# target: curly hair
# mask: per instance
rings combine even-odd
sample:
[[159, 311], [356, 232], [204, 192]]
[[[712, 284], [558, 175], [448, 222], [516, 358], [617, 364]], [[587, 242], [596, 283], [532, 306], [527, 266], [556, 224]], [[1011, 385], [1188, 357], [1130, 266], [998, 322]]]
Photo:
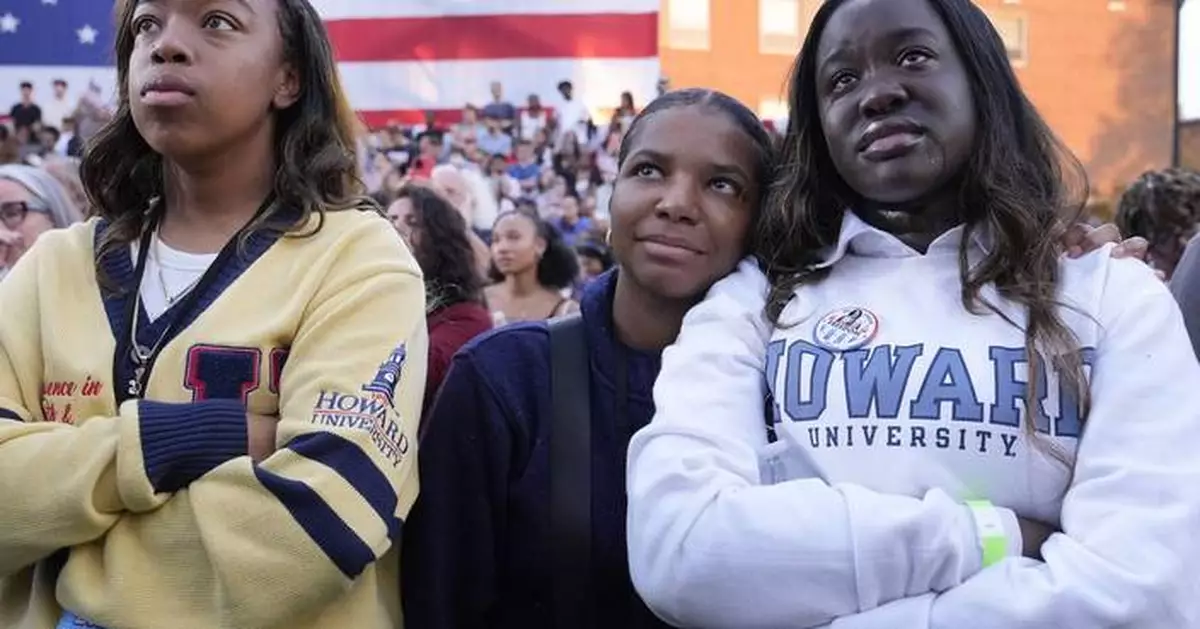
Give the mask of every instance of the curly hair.
[[428, 186], [407, 184], [397, 193], [396, 200], [407, 199], [412, 203], [412, 225], [418, 236], [412, 245], [414, 255], [424, 275], [429, 312], [463, 302], [482, 302], [482, 282], [475, 265], [474, 251], [467, 236], [468, 227], [462, 215], [442, 196]]
[[1148, 261], [1169, 277], [1177, 266], [1186, 245], [1196, 233], [1200, 216], [1200, 173], [1188, 169], [1172, 168], [1163, 170], [1145, 172], [1127, 188], [1120, 199], [1116, 215], [1116, 223], [1122, 233], [1128, 236], [1141, 236], [1149, 242]]
[[[357, 209], [381, 210], [367, 195], [359, 178], [356, 153], [357, 119], [345, 98], [336, 69], [332, 47], [319, 15], [307, 0], [278, 0], [277, 18], [285, 58], [295, 69], [301, 86], [298, 100], [288, 108], [276, 111], [274, 146], [277, 160], [273, 191], [276, 202], [252, 221], [245, 233], [261, 229], [292, 233], [307, 224], [314, 213], [320, 218], [308, 236], [322, 229], [324, 212]], [[94, 213], [109, 222], [96, 249], [97, 260], [136, 239], [151, 220], [149, 209], [164, 192], [164, 158], [152, 149], [136, 128], [131, 112], [128, 85], [130, 65], [136, 37], [132, 19], [139, 0], [120, 0], [115, 8], [117, 29], [115, 47], [119, 101], [115, 115], [89, 142], [80, 167], [80, 176]], [[102, 286], [112, 289], [98, 263], [97, 274]]]
[[[1024, 307], [1028, 316], [1023, 328], [1029, 373], [1038, 373], [1044, 351], [1080, 404], [1081, 416], [1086, 416], [1089, 400], [1079, 341], [1058, 314], [1060, 238], [1067, 224], [1081, 214], [1087, 188], [1084, 169], [1052, 132], [1023, 92], [1011, 67], [1003, 42], [986, 15], [969, 0], [928, 0], [946, 27], [963, 62], [976, 110], [977, 130], [973, 150], [957, 181], [957, 196], [964, 233], [958, 256], [962, 303], [969, 312], [980, 313], [984, 308], [1008, 319], [999, 308], [981, 296], [983, 287], [993, 285], [1001, 297]], [[819, 113], [817, 49], [827, 24], [846, 0], [826, 0], [817, 11], [792, 71], [789, 99], [790, 117], [780, 156], [781, 167], [766, 200], [756, 233], [754, 246], [773, 283], [766, 314], [775, 325], [798, 285], [820, 281], [828, 270], [817, 270], [822, 248], [837, 242], [845, 207], [853, 208], [863, 199], [841, 178], [830, 157]], [[994, 244], [976, 266], [968, 262], [968, 247], [974, 233], [987, 232]], [[1026, 398], [1026, 417], [1036, 417], [1036, 378], [1032, 378]], [[1065, 455], [1052, 446], [1053, 454], [1065, 463]], [[1032, 435], [1032, 420], [1025, 425]]]
[[[493, 226], [509, 216], [517, 216], [525, 218], [534, 226], [536, 235], [546, 243], [546, 248], [537, 264], [536, 272], [538, 283], [544, 287], [560, 290], [571, 286], [579, 275], [579, 263], [574, 250], [565, 243], [559, 230], [533, 213], [520, 210], [511, 210], [500, 213]], [[489, 268], [489, 278], [495, 281], [502, 281], [504, 277], [492, 262]]]

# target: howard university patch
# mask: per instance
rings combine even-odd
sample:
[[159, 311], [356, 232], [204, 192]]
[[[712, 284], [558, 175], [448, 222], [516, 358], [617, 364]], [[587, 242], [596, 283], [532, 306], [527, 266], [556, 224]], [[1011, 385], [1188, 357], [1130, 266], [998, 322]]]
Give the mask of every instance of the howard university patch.
[[389, 406], [394, 407], [394, 395], [400, 379], [400, 375], [405, 362], [407, 354], [405, 345], [401, 343], [380, 366], [371, 382], [362, 386], [362, 391], [381, 395], [387, 402]]

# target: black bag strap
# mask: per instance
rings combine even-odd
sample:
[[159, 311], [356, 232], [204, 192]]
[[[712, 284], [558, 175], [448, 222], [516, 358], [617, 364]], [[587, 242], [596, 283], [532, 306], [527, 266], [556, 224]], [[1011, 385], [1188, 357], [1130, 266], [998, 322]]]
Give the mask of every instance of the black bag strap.
[[552, 421], [550, 445], [550, 509], [551, 521], [553, 618], [556, 629], [586, 629], [593, 626], [591, 540], [592, 536], [591, 499], [591, 447], [590, 374], [586, 337], [582, 317], [577, 314], [549, 320]]

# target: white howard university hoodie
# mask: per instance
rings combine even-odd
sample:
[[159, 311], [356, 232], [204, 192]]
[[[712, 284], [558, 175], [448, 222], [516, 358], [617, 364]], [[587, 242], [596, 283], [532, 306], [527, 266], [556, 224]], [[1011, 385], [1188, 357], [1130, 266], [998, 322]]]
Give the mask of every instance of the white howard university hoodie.
[[[1027, 377], [1022, 332], [993, 313], [970, 314], [961, 306], [957, 258], [961, 229], [944, 234], [922, 255], [847, 213], [828, 279], [800, 289], [781, 319], [795, 326], [773, 330], [762, 317], [767, 281], [753, 263], [745, 262], [688, 314], [676, 344], [666, 350], [655, 390], [656, 416], [630, 445], [628, 534], [633, 581], [645, 600], [667, 621], [685, 627], [885, 629], [1183, 629], [1200, 623], [1200, 371], [1177, 308], [1165, 286], [1137, 261], [1111, 259], [1109, 247], [1062, 265], [1063, 318], [1079, 337], [1089, 369], [1092, 406], [1082, 438], [1076, 405], [1060, 396], [1056, 375], [1042, 381], [1036, 440], [1026, 433], [1023, 398]], [[987, 499], [1000, 508], [1010, 557], [982, 570], [981, 545], [967, 500]], [[1060, 526], [1042, 548], [1044, 563], [1023, 558], [1017, 514]], [[772, 391], [778, 443], [768, 449], [764, 419], [764, 373]], [[1026, 320], [1023, 311], [985, 291], [1017, 323]], [[1074, 474], [1049, 454], [1054, 447], [1074, 458]], [[773, 465], [759, 465], [764, 452], [780, 452]], [[985, 243], [971, 243], [975, 259]]]

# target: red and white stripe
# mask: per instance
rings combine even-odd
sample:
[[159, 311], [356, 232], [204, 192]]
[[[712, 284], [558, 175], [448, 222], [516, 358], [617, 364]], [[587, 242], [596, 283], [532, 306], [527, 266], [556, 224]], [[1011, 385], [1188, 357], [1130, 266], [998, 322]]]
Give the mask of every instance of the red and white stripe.
[[[352, 105], [370, 126], [423, 121], [425, 112], [433, 110], [439, 121], [454, 122], [466, 104], [483, 105], [490, 101], [489, 85], [494, 80], [502, 83], [506, 100], [521, 108], [530, 94], [539, 94], [543, 105], [552, 108], [558, 103], [557, 82], [570, 79], [575, 88], [575, 96], [596, 113], [617, 106], [620, 92], [630, 90], [639, 106], [653, 99], [660, 75], [657, 20], [660, 0], [311, 0], [325, 21], [335, 50], [343, 83]], [[115, 76], [111, 69], [98, 72], [96, 68], [38, 67], [36, 75], [47, 77], [41, 93], [48, 93], [50, 77], [61, 77], [80, 87], [94, 80], [103, 83], [105, 96], [111, 95]], [[0, 85], [14, 85], [30, 76], [30, 68], [4, 68], [0, 70]]]
[[314, 4], [325, 20], [335, 49], [344, 85], [353, 105], [371, 125], [422, 121], [425, 111], [434, 111], [441, 120], [455, 120], [467, 103], [481, 106], [490, 100], [490, 82], [501, 81], [506, 99], [521, 107], [529, 94], [538, 94], [546, 106], [553, 107], [558, 99], [556, 84], [563, 79], [573, 81], [576, 97], [595, 111], [615, 107], [621, 91], [630, 91], [641, 104], [653, 98], [660, 73], [658, 57], [658, 0], [314, 0]]

